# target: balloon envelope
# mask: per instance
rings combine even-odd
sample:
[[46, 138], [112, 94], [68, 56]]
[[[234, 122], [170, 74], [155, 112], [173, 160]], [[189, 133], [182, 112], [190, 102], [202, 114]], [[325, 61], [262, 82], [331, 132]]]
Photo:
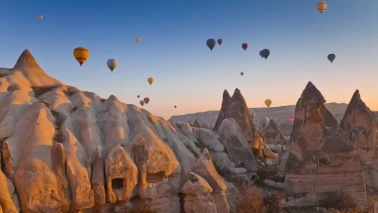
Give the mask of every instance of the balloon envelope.
[[140, 95], [137, 95], [137, 98], [140, 98]]
[[334, 54], [329, 54], [328, 57], [327, 57], [330, 62], [333, 63], [334, 59], [335, 61], [336, 55]]
[[176, 104], [174, 107], [175, 108], [177, 108]]
[[135, 39], [136, 43], [139, 43], [141, 39], [138, 37], [136, 38]]
[[265, 102], [265, 104], [267, 107], [271, 107], [269, 106], [273, 103], [272, 102], [270, 99], [266, 99]]
[[208, 47], [208, 49], [209, 47], [211, 51], [215, 46], [216, 44], [216, 41], [213, 39], [208, 39], [206, 43], [206, 44]]
[[140, 102], [141, 107], [142, 106], [143, 106], [145, 102], [142, 100]]
[[239, 74], [242, 76], [245, 74], [242, 72]]
[[43, 16], [41, 15], [39, 15], [38, 18], [39, 20], [43, 20]]
[[263, 54], [261, 50], [259, 53], [259, 54], [261, 58], [263, 58]]
[[114, 69], [118, 66], [118, 62], [114, 59], [110, 59], [107, 61], [107, 65], [109, 69], [113, 72]]
[[147, 96], [146, 98], [145, 96], [144, 101], [147, 105], [148, 104], [150, 100]]
[[327, 8], [328, 5], [327, 4], [325, 1], [322, 1], [318, 2], [316, 6], [317, 8], [320, 13], [324, 13]]
[[261, 52], [262, 57], [266, 59], [268, 58], [270, 54], [270, 50], [268, 49], [263, 49]]
[[82, 64], [86, 61], [89, 56], [89, 50], [83, 47], [78, 47], [73, 50], [73, 55], [78, 62], [79, 62], [80, 66], [82, 66]]
[[218, 39], [217, 42], [220, 46], [223, 42], [223, 40], [222, 39]]
[[150, 85], [152, 85], [153, 81], [154, 83], [154, 78], [150, 77], [147, 79], [147, 80]]
[[248, 47], [248, 44], [247, 43], [243, 43], [242, 46], [242, 47], [245, 51]]

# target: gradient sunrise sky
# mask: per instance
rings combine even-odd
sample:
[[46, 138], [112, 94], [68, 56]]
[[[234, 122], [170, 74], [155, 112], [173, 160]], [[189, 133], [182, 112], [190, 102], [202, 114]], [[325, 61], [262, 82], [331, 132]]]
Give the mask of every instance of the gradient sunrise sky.
[[[354, 91], [359, 88], [363, 99], [371, 109], [378, 111], [378, 0], [328, 0], [328, 10], [322, 15], [316, 9], [317, 0], [151, 0], [86, 1], [5, 0], [0, 4], [0, 67], [12, 67], [21, 53], [26, 47], [30, 50], [45, 72], [67, 84], [96, 93], [105, 98], [113, 94], [126, 103], [139, 105], [138, 95], [151, 98], [151, 102], [145, 108], [155, 114], [167, 118], [173, 115], [220, 109], [222, 94], [225, 88], [232, 94], [236, 87], [240, 89], [249, 107], [263, 107], [265, 98], [273, 99], [273, 106], [288, 105], [295, 104], [308, 81], [312, 81], [323, 94], [328, 102], [343, 102], [348, 103]], [[81, 68], [73, 57], [72, 50], [80, 45], [90, 49], [91, 55]], [[210, 51], [205, 44], [208, 38], [223, 38], [223, 44]], [[113, 74], [107, 69], [106, 62], [110, 58], [118, 59], [119, 65]], [[272, 52], [267, 61], [260, 58], [258, 51], [268, 47]], [[328, 53], [335, 53], [337, 57], [332, 65], [327, 59]], [[146, 81], [150, 76], [155, 78], [155, 82], [151, 87]], [[250, 45], [247, 51], [243, 51], [241, 45], [244, 41]], [[136, 45], [134, 37], [141, 37], [141, 42]], [[36, 19], [39, 14], [44, 16], [43, 22]], [[240, 72], [244, 72], [244, 77], [240, 76]]]

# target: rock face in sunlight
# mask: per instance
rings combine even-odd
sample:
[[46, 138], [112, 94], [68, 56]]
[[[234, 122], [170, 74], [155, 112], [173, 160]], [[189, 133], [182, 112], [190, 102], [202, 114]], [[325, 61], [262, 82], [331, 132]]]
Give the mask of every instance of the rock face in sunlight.
[[[157, 212], [172, 213], [180, 213], [182, 207], [194, 209], [195, 196], [208, 199], [200, 205], [212, 212], [225, 213], [230, 211], [226, 196], [226, 184], [215, 168], [233, 177], [251, 179], [258, 176], [247, 172], [245, 168], [239, 168], [230, 159], [216, 133], [206, 129], [190, 127], [186, 124], [177, 124], [173, 126], [167, 121], [133, 105], [120, 102], [114, 95], [105, 100], [91, 92], [86, 92], [64, 84], [48, 76], [39, 66], [29, 51], [24, 50], [13, 69], [0, 68], [0, 154], [1, 158], [0, 185], [0, 208], [3, 213], [30, 212], [46, 213], [73, 212], [124, 212], [128, 209], [148, 208]], [[186, 205], [182, 204], [179, 195], [180, 191], [188, 195], [185, 199]]]
[[294, 125], [290, 141], [290, 150], [286, 165], [286, 170], [285, 187], [288, 193], [294, 194], [296, 198], [290, 201], [288, 205], [322, 205], [332, 199], [338, 199], [342, 196], [346, 195], [351, 196], [357, 204], [363, 204], [366, 200], [366, 191], [363, 168], [360, 157], [354, 150], [352, 142], [345, 133], [339, 126], [337, 121], [324, 105], [326, 101], [316, 87], [310, 81], [298, 101], [296, 107]]
[[367, 186], [374, 189], [374, 190], [378, 190], [378, 163], [376, 149], [376, 133], [377, 131], [375, 117], [374, 113], [369, 109], [361, 99], [358, 89], [354, 94], [347, 108], [344, 116], [342, 120], [340, 125], [347, 134], [352, 142], [356, 150], [359, 154], [364, 164], [365, 170], [365, 178]]

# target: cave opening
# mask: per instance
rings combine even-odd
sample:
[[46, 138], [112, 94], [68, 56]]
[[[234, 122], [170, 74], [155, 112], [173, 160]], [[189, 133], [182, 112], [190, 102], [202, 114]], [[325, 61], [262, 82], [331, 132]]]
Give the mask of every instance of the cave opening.
[[124, 185], [123, 187], [123, 179], [121, 178], [114, 178], [116, 179], [112, 179], [112, 186], [113, 190], [122, 189], [123, 189]]

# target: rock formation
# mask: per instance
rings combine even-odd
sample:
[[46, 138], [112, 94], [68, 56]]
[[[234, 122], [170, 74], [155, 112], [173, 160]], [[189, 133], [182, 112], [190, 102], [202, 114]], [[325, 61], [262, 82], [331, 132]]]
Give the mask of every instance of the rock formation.
[[[202, 177], [213, 189], [211, 193], [218, 213], [227, 212], [229, 208], [226, 196], [227, 187], [215, 168], [222, 168], [226, 174], [247, 174], [246, 169], [238, 167], [230, 160], [216, 134], [210, 130], [186, 127], [179, 130], [167, 121], [133, 105], [120, 102], [113, 94], [107, 99], [103, 99], [91, 92], [86, 92], [64, 84], [46, 74], [39, 66], [29, 51], [24, 50], [13, 69], [0, 68], [0, 144], [1, 148], [0, 197], [1, 210], [5, 213], [28, 212], [50, 213], [67, 212], [124, 212], [130, 208], [147, 207], [157, 212], [172, 213], [179, 213], [181, 209], [179, 193], [193, 172]], [[205, 149], [200, 143], [212, 149]]]
[[366, 200], [366, 190], [363, 169], [359, 155], [355, 151], [352, 143], [345, 133], [339, 126], [336, 120], [324, 105], [325, 99], [315, 86], [310, 81], [303, 92], [296, 105], [294, 125], [290, 141], [290, 151], [286, 166], [286, 170], [285, 187], [288, 192], [297, 198], [288, 203], [291, 205], [323, 205], [324, 202], [335, 198], [335, 193], [343, 192], [351, 196], [357, 204], [363, 204]]
[[261, 156], [262, 154], [263, 145], [264, 141], [261, 133], [255, 126], [252, 121], [249, 110], [243, 97], [239, 89], [236, 88], [232, 97], [231, 98], [229, 94], [226, 89], [223, 94], [223, 99], [221, 109], [219, 113], [217, 121], [214, 127], [213, 131], [218, 131], [222, 124], [223, 120], [230, 118], [234, 119], [242, 132], [246, 137], [247, 142], [257, 156]]
[[372, 188], [378, 191], [378, 163], [376, 147], [376, 133], [377, 131], [374, 113], [369, 109], [361, 99], [360, 92], [356, 90], [347, 108], [343, 118], [340, 124], [341, 128], [345, 131], [349, 138], [353, 143], [353, 145], [360, 156], [364, 164], [365, 170], [365, 177], [367, 186]]
[[275, 121], [272, 119], [271, 119], [268, 124], [267, 127], [262, 130], [263, 138], [264, 136], [264, 141], [266, 144], [281, 145], [285, 145], [285, 141], [284, 136], [280, 129], [277, 125]]
[[201, 127], [197, 119], [196, 119], [192, 126], [193, 127], [197, 128], [201, 128]]
[[181, 190], [182, 193], [185, 194], [185, 200], [184, 209], [186, 213], [217, 213], [217, 211], [214, 198], [210, 193], [213, 191], [209, 184], [201, 177], [194, 173], [191, 173], [188, 181], [186, 182]]
[[223, 97], [220, 112], [219, 110], [219, 114], [213, 129], [213, 131], [218, 131], [219, 128], [223, 120], [229, 117], [228, 114], [229, 109], [230, 105], [231, 97], [227, 90], [224, 90], [223, 95]]

